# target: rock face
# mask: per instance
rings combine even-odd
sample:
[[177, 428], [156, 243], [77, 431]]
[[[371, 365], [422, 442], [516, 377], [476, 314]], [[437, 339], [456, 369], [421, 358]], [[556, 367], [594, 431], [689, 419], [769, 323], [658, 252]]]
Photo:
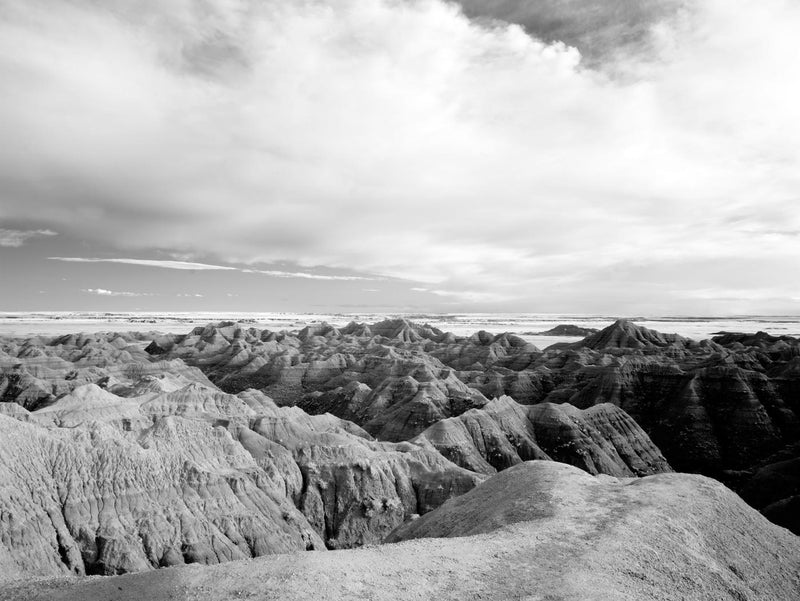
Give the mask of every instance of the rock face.
[[416, 325], [404, 320], [389, 320], [370, 325], [352, 323], [341, 329], [325, 324], [304, 328], [295, 334], [245, 328], [231, 322], [195, 329], [188, 336], [166, 337], [154, 341], [161, 357], [178, 358], [201, 369], [223, 390], [237, 392], [250, 387], [261, 389], [282, 405], [296, 405], [314, 413], [331, 412], [343, 418], [356, 421], [371, 434], [383, 440], [400, 441], [414, 436], [436, 421], [485, 404], [488, 400], [481, 392], [466, 385], [429, 350], [449, 347], [452, 336], [430, 327]]
[[290, 601], [310, 599], [439, 600], [483, 599], [494, 601], [526, 598], [559, 601], [618, 601], [708, 599], [747, 599], [751, 601], [794, 601], [800, 588], [800, 539], [772, 524], [719, 483], [699, 475], [663, 474], [637, 479], [595, 478], [576, 468], [554, 462], [536, 461], [519, 464], [498, 474], [466, 494], [399, 528], [391, 537], [400, 543], [335, 552], [280, 555], [199, 568], [184, 568], [101, 579], [61, 579], [42, 583], [23, 580], [5, 586], [4, 599], [25, 601], [81, 599], [85, 601], [182, 598], [195, 599], [275, 598]]
[[617, 476], [641, 476], [671, 470], [665, 458], [641, 428], [622, 410], [611, 404], [596, 405], [586, 410], [580, 410], [568, 404], [556, 405], [547, 403], [531, 406], [520, 405], [507, 396], [488, 403], [483, 409], [469, 411], [456, 418], [449, 418], [431, 426], [413, 441], [429, 443], [446, 457], [457, 464], [479, 473], [491, 474], [530, 459], [549, 459], [574, 465], [592, 474], [602, 473]]
[[[382, 440], [397, 441], [408, 440], [430, 424], [451, 415], [458, 415], [472, 408], [484, 406], [488, 401], [481, 393], [469, 387], [458, 379], [453, 372], [434, 360], [424, 363], [408, 363], [401, 361], [392, 364], [386, 375], [382, 374], [383, 366], [368, 366], [369, 372], [358, 372], [358, 379], [324, 392], [313, 392], [304, 396], [296, 405], [311, 413], [329, 412], [359, 423], [366, 431]], [[360, 380], [375, 382], [373, 389]], [[342, 379], [356, 375], [352, 374], [345, 375]]]
[[103, 334], [0, 340], [0, 413], [6, 434], [0, 440], [0, 566], [9, 574], [35, 568], [42, 572], [115, 573], [190, 562], [210, 563], [310, 547], [337, 549], [377, 543], [411, 515], [424, 514], [472, 488], [488, 476], [530, 459], [556, 459], [592, 472], [622, 476], [645, 475], [670, 469], [701, 472], [722, 479], [768, 516], [796, 529], [797, 464], [800, 435], [800, 342], [787, 337], [731, 335], [702, 343], [662, 334], [621, 321], [577, 344], [541, 351], [515, 335], [480, 332], [464, 338], [400, 319], [375, 324], [313, 325], [296, 332], [272, 332], [230, 323], [212, 324], [182, 336], [146, 334]]
[[16, 404], [2, 403], [0, 421], [0, 570], [10, 574], [113, 574], [187, 563], [212, 563], [298, 550], [346, 547], [377, 542], [410, 515], [422, 514], [479, 483], [482, 477], [451, 464], [438, 453], [410, 444], [374, 443], [360, 427], [330, 415], [310, 416], [297, 408], [279, 408], [264, 394], [250, 390], [234, 396], [196, 382], [175, 390], [125, 382], [117, 385], [125, 392], [146, 390], [143, 395], [122, 397], [91, 384], [80, 386], [46, 406], [31, 412]]
[[622, 319], [602, 330], [586, 337], [579, 346], [596, 350], [611, 348], [624, 348], [639, 349], [644, 348], [677, 346], [682, 347], [689, 343], [688, 339], [675, 335], [665, 334], [639, 326], [627, 320]]
[[[787, 512], [774, 509], [784, 507], [798, 491], [789, 475], [772, 478], [770, 498], [745, 492], [754, 489], [749, 480], [773, 463], [800, 457], [798, 442], [800, 438], [799, 372], [796, 367], [800, 343], [791, 337], [772, 337], [763, 333], [753, 335], [727, 334], [699, 343], [675, 340], [628, 330], [636, 341], [651, 341], [637, 350], [622, 352], [614, 346], [589, 354], [579, 350], [574, 364], [560, 363], [562, 378], [545, 400], [568, 402], [580, 407], [609, 402], [619, 405], [648, 433], [676, 470], [704, 473], [723, 480], [740, 492], [759, 509], [778, 503], [769, 514], [800, 533], [795, 521], [786, 519]], [[611, 331], [606, 340], [618, 340]], [[782, 467], [776, 473], [786, 474]]]
[[63, 572], [113, 574], [191, 562], [214, 563], [268, 553], [323, 547], [322, 541], [298, 511], [257, 468], [256, 463], [227, 432], [208, 423], [165, 418], [141, 433], [139, 441], [127, 440], [111, 428], [97, 423], [87, 428], [49, 430], [0, 416], [0, 433], [4, 440], [0, 471], [5, 491], [1, 500], [3, 544], [15, 570], [43, 575]]
[[507, 396], [524, 405], [568, 403], [582, 410], [606, 402], [620, 407], [636, 421], [675, 469], [719, 477], [741, 491], [755, 471], [765, 467], [763, 462], [800, 441], [800, 340], [783, 336], [726, 334], [701, 342], [644, 328], [623, 319], [577, 343], [552, 347], [544, 353], [515, 335], [480, 332], [464, 338], [400, 319], [370, 325], [353, 323], [340, 329], [323, 323], [296, 333], [262, 331], [226, 323], [197, 329], [188, 336], [159, 339], [160, 359], [184, 359], [226, 390], [236, 392], [250, 384], [275, 397], [279, 404], [296, 405], [311, 413], [329, 412], [356, 423], [381, 440], [409, 440], [437, 422], [486, 407], [489, 399]]
[[[722, 480], [733, 487], [761, 509], [778, 502], [769, 514], [800, 533], [794, 521], [785, 519], [787, 512], [782, 509], [797, 492], [789, 475], [772, 478], [770, 499], [751, 494], [750, 479], [773, 463], [800, 457], [800, 406], [797, 401], [800, 390], [800, 341], [790, 337], [775, 337], [764, 334], [723, 334], [710, 341], [697, 342], [648, 330], [621, 320], [581, 342], [548, 351], [520, 369], [518, 379], [527, 373], [532, 378], [542, 373], [543, 365], [548, 370], [542, 395], [528, 402], [569, 403], [581, 409], [608, 402], [621, 407], [642, 427], [676, 470], [703, 473]], [[775, 473], [786, 474], [783, 467]]]
[[201, 370], [187, 366], [183, 361], [159, 361], [143, 350], [143, 343], [137, 338], [148, 334], [116, 333], [67, 335], [52, 338], [36, 337], [25, 339], [0, 339], [0, 402], [14, 402], [29, 410], [45, 407], [75, 388], [88, 383], [93, 383], [112, 388], [123, 381], [132, 384], [149, 376], [153, 379], [168, 378], [174, 388], [194, 382], [212, 386]]
[[800, 448], [797, 445], [761, 462], [761, 465], [745, 473], [745, 484], [741, 488], [742, 497], [753, 506], [760, 508], [769, 519], [788, 528], [797, 534], [800, 534], [800, 478]]

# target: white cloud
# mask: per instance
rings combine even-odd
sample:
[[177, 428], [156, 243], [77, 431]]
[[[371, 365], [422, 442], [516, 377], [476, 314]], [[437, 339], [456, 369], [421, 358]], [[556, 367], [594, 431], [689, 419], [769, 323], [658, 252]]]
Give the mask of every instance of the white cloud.
[[510, 297], [504, 295], [498, 292], [467, 290], [454, 290], [432, 289], [421, 287], [413, 287], [409, 289], [413, 292], [424, 293], [442, 297], [454, 299], [451, 303], [496, 303], [510, 300]]
[[289, 272], [277, 270], [269, 270], [243, 269], [242, 272], [247, 273], [253, 273], [265, 275], [273, 277], [284, 278], [295, 278], [321, 280], [334, 281], [362, 281], [381, 280], [386, 278], [377, 277], [355, 276], [328, 275], [322, 274], [316, 274], [304, 272]]
[[464, 303], [497, 303], [509, 300], [508, 296], [498, 292], [467, 290], [439, 290], [413, 289], [415, 290], [429, 293], [438, 296], [453, 299], [453, 304]]
[[[7, 6], [0, 24], [0, 76], [7, 86], [0, 103], [0, 127], [7, 142], [0, 150], [0, 178], [14, 189], [0, 216], [20, 220], [47, 213], [52, 224], [130, 252], [159, 249], [185, 256], [214, 256], [227, 263], [291, 262], [306, 270], [318, 265], [426, 282], [431, 290], [455, 295], [464, 290], [539, 307], [572, 299], [591, 309], [595, 300], [651, 306], [655, 299], [718, 286], [716, 280], [741, 274], [742, 261], [759, 260], [758, 271], [779, 282], [783, 296], [791, 292], [785, 273], [797, 272], [800, 237], [770, 235], [766, 230], [798, 230], [800, 62], [795, 61], [800, 4], [789, 0], [697, 0], [653, 25], [646, 61], [627, 48], [607, 71], [583, 68], [579, 51], [560, 43], [547, 45], [526, 35], [520, 27], [478, 24], [465, 18], [453, 4], [432, 0], [318, 0], [300, 3], [236, 0], [200, 6], [183, 0], [130, 4], [122, 1], [57, 3], [32, 0]], [[272, 271], [274, 277], [338, 278], [310, 273]], [[217, 269], [178, 261], [147, 263], [190, 269]], [[672, 269], [669, 282], [652, 279]]]
[[48, 229], [26, 230], [19, 230], [0, 228], [0, 247], [21, 247], [25, 242], [31, 238], [41, 236], [56, 236], [58, 233]]
[[344, 281], [379, 280], [385, 278], [375, 277], [328, 275], [303, 272], [291, 272], [276, 270], [240, 269], [236, 267], [184, 261], [136, 259], [126, 258], [92, 258], [70, 257], [48, 257], [48, 259], [65, 262], [88, 263], [114, 263], [179, 270], [217, 270], [240, 271], [244, 273], [260, 274], [280, 278], [293, 278]]
[[92, 288], [88, 289], [85, 289], [84, 292], [101, 296], [124, 297], [132, 297], [153, 296], [153, 293], [141, 293], [121, 291], [114, 291], [101, 288]]
[[63, 257], [48, 257], [48, 259], [66, 262], [91, 263], [116, 263], [169, 269], [186, 270], [237, 270], [233, 267], [191, 262], [162, 260], [151, 260], [120, 258], [107, 258], [109, 259], [97, 258]]

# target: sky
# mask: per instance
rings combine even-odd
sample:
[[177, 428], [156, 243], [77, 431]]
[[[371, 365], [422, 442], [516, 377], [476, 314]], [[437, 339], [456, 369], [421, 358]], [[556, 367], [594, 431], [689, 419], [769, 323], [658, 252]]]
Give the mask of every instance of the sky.
[[652, 315], [799, 314], [800, 308], [800, 192], [800, 4], [795, 0], [307, 0], [0, 0], [0, 311], [80, 310], [442, 312], [535, 312]]

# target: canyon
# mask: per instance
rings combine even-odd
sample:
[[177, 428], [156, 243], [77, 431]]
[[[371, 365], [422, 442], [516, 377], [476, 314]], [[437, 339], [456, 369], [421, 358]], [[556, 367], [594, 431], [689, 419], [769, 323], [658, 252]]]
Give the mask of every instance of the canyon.
[[[661, 333], [621, 320], [574, 343], [561, 343], [541, 350], [517, 335], [483, 332], [463, 337], [401, 318], [370, 324], [313, 324], [295, 331], [269, 331], [233, 322], [212, 323], [183, 334], [124, 332], [0, 338], [0, 568], [11, 592], [34, 594], [24, 581], [33, 575], [70, 587], [75, 576], [127, 574], [194, 564], [226, 564], [263, 556], [315, 552], [354, 553], [387, 541], [475, 535], [506, 537], [514, 523], [528, 528], [599, 487], [620, 492], [622, 514], [629, 515], [640, 494], [672, 508], [685, 493], [707, 512], [711, 498], [748, 528], [769, 533], [768, 545], [797, 546], [797, 538], [757, 514], [798, 533], [796, 506], [800, 500], [800, 340], [787, 336], [723, 333], [703, 342]], [[715, 543], [714, 554], [731, 544], [741, 533], [727, 532]], [[504, 474], [519, 474], [530, 485], [517, 491]], [[793, 563], [775, 563], [786, 587]], [[685, 519], [673, 511], [673, 522], [659, 517], [664, 528]], [[707, 528], [703, 512], [686, 518]], [[464, 502], [471, 506], [465, 517], [455, 517]], [[556, 480], [578, 493], [569, 499]]]

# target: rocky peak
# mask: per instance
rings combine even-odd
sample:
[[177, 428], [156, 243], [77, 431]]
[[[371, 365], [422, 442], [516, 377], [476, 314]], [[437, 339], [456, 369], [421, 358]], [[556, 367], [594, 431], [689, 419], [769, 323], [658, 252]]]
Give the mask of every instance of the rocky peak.
[[688, 340], [675, 334], [665, 334], [636, 324], [626, 319], [619, 319], [611, 325], [600, 331], [587, 337], [575, 345], [598, 350], [609, 348], [637, 348], [681, 346]]

